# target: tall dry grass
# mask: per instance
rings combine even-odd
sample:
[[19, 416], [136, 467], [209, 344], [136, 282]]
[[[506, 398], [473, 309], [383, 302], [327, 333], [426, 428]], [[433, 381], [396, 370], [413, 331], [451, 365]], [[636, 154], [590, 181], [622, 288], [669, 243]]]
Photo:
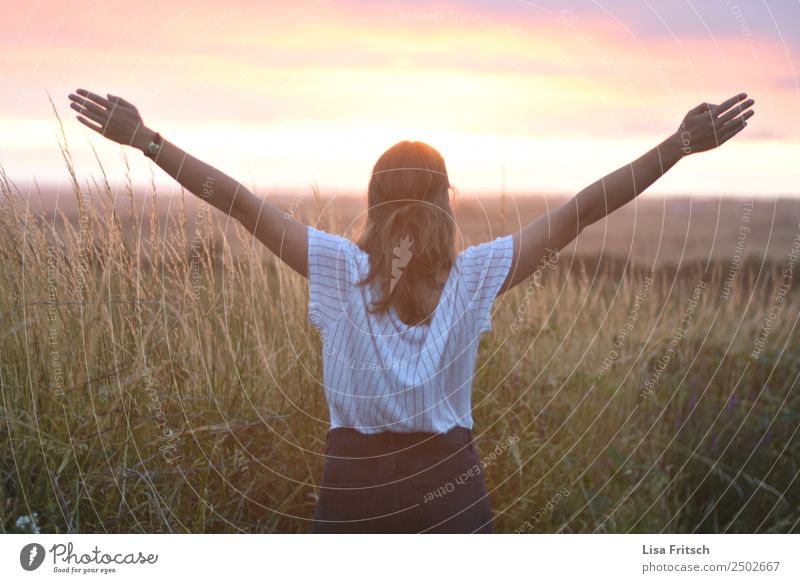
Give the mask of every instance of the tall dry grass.
[[[0, 182], [0, 406], [0, 522], [4, 531], [35, 529], [45, 532], [308, 532], [323, 461], [327, 413], [321, 386], [320, 342], [306, 321], [307, 282], [282, 266], [237, 225], [205, 206], [189, 213], [182, 197], [167, 218], [156, 211], [156, 191], [139, 207], [130, 184], [119, 194], [105, 181], [80, 184], [65, 140], [62, 149], [80, 211], [77, 220], [60, 213], [52, 216], [16, 188], [3, 171]], [[729, 265], [691, 265], [677, 271], [652, 273], [616, 262], [584, 262], [563, 254], [555, 265], [498, 300], [492, 333], [482, 339], [473, 396], [477, 450], [489, 461], [486, 470], [497, 532], [797, 532], [800, 518], [798, 356], [796, 325], [800, 300], [793, 289], [787, 294], [761, 354], [751, 358], [754, 342], [776, 301], [783, 265], [741, 265], [728, 302], [719, 297]], [[675, 339], [699, 279], [708, 283], [652, 392], [644, 385]], [[519, 439], [507, 449], [494, 449], [510, 437]], [[642, 281], [654, 278], [644, 297]]]

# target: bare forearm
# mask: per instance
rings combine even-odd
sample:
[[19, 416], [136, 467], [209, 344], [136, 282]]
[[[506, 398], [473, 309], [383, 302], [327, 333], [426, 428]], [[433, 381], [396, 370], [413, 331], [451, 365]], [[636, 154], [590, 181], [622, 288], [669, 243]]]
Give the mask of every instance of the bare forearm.
[[[718, 105], [703, 103], [688, 111], [678, 131], [649, 152], [584, 189], [566, 203], [527, 226], [514, 236], [514, 256], [511, 273], [501, 292], [514, 285], [532, 273], [539, 259], [559, 250], [575, 238], [584, 227], [602, 218], [628, 202], [647, 188], [673, 166], [685, 154], [705, 151], [719, 146], [741, 131], [754, 112], [748, 109], [755, 103], [741, 92]], [[188, 154], [165, 139], [156, 158], [157, 164], [191, 192], [237, 220], [250, 232], [302, 276], [307, 274], [307, 246], [309, 229], [273, 205], [257, 197], [232, 178]], [[79, 88], [74, 95], [70, 93], [71, 107], [78, 112], [78, 121], [109, 140], [145, 151], [155, 132], [146, 127], [137, 108], [121, 97], [109, 94], [105, 96]]]
[[671, 136], [633, 162], [620, 168], [582, 190], [571, 201], [572, 205], [577, 206], [576, 212], [580, 222], [578, 231], [606, 216], [627, 203], [645, 190], [678, 162], [682, 157], [680, 136], [676, 133]]
[[[189, 191], [239, 222], [253, 235], [293, 269], [302, 275], [307, 277], [307, 227], [272, 204], [254, 195], [237, 181], [219, 170], [187, 153], [165, 139], [155, 159], [156, 163]], [[144, 152], [155, 132], [144, 129], [137, 133], [131, 145]]]
[[[165, 138], [155, 159], [156, 164], [181, 184], [184, 188], [216, 208], [230, 215], [236, 214], [237, 197], [241, 200], [246, 194], [240, 183], [223, 172], [189, 154]], [[144, 151], [155, 132], [146, 128], [137, 133], [133, 146], [140, 150]]]

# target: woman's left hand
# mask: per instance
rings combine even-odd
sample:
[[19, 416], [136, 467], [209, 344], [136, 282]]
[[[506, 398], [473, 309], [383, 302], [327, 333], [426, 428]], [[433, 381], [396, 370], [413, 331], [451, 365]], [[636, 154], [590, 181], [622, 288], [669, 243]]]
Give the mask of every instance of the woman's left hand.
[[754, 99], [747, 99], [747, 93], [741, 93], [729, 99], [718, 105], [703, 103], [690, 110], [685, 117], [674, 137], [681, 145], [681, 153], [685, 155], [706, 151], [718, 147], [737, 134], [747, 126], [747, 120], [755, 113], [750, 107], [754, 104]]
[[142, 118], [135, 106], [120, 97], [108, 94], [106, 98], [83, 89], [78, 89], [75, 94], [70, 94], [71, 107], [82, 114], [76, 117], [80, 122], [107, 138], [118, 143], [143, 149], [155, 133], [144, 125]]

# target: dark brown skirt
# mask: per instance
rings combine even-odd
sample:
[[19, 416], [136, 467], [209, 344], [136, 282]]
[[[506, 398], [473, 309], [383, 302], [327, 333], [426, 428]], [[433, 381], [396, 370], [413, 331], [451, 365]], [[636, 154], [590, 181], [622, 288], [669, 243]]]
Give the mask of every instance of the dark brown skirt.
[[328, 432], [322, 482], [312, 525], [313, 533], [492, 533], [492, 514], [481, 462], [474, 447], [471, 430], [457, 426], [446, 433], [438, 434], [424, 432], [363, 434], [352, 428], [337, 427]]

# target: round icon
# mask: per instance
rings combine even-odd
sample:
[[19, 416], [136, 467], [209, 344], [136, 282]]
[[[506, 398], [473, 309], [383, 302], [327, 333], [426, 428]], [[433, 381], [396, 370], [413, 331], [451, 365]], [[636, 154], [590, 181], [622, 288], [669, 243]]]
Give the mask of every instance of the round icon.
[[23, 547], [20, 553], [20, 563], [23, 569], [27, 571], [33, 571], [40, 567], [44, 560], [45, 556], [45, 550], [43, 546], [37, 543], [30, 543]]

